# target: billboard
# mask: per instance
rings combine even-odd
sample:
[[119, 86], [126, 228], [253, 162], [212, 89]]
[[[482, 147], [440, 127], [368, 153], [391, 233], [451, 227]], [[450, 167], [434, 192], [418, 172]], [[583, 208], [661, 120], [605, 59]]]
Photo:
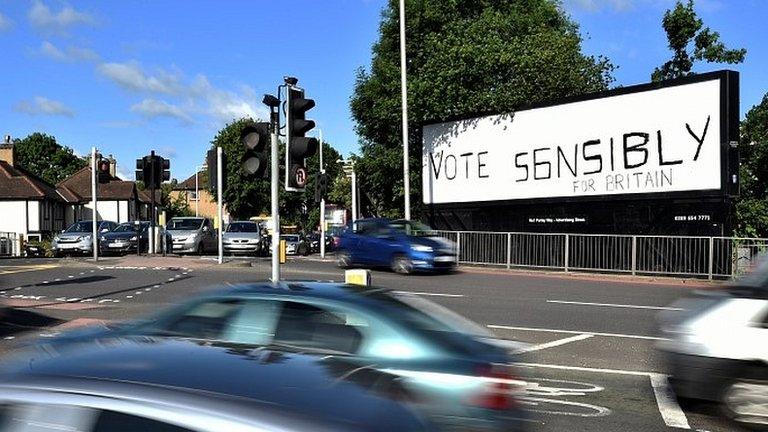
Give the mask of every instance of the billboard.
[[738, 75], [726, 71], [665, 83], [628, 87], [563, 103], [518, 111], [423, 125], [423, 148], [422, 171], [424, 204], [440, 204], [561, 198], [572, 199], [694, 192], [722, 193], [731, 179], [726, 175], [729, 132], [738, 121]]

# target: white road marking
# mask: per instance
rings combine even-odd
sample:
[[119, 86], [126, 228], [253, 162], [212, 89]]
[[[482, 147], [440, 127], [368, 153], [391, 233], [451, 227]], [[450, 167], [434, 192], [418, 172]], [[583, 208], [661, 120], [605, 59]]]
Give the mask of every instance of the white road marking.
[[523, 353], [537, 351], [541, 350], [555, 347], [574, 342], [591, 338], [594, 335], [590, 334], [583, 334], [556, 340], [546, 343], [535, 345], [530, 346], [519, 351], [519, 352]]
[[666, 375], [653, 372], [634, 371], [624, 370], [594, 368], [570, 366], [529, 363], [515, 363], [519, 366], [528, 367], [548, 368], [551, 369], [577, 371], [611, 374], [648, 377], [654, 392], [656, 398], [659, 411], [665, 423], [669, 427], [684, 429], [690, 429], [685, 413], [681, 410], [668, 387]]
[[465, 297], [464, 295], [456, 294], [436, 293], [424, 292], [402, 291], [395, 291], [396, 293], [405, 294], [410, 294], [422, 296], [448, 297], [453, 298], [458, 298]]
[[160, 287], [159, 283], [158, 285], [155, 285], [151, 288], [160, 288]]
[[68, 275], [68, 278], [74, 278], [74, 276], [72, 275]]
[[668, 385], [667, 376], [662, 374], [650, 374], [650, 381], [656, 398], [659, 411], [666, 425], [669, 427], [681, 429], [691, 429], [686, 416], [678, 404]]
[[126, 297], [127, 299], [131, 299], [134, 297], [130, 295], [127, 295]]
[[60, 282], [62, 280], [59, 278], [57, 278], [53, 280], [56, 282]]
[[20, 290], [23, 288], [21, 287], [17, 287], [13, 289], [16, 291]]
[[529, 331], [534, 331], [552, 333], [575, 334], [581, 335], [582, 334], [587, 334], [595, 336], [610, 337], [647, 340], [658, 341], [666, 341], [670, 339], [640, 335], [634, 335], [614, 333], [595, 332], [585, 331], [577, 331], [554, 329], [536, 328], [500, 325], [487, 325], [487, 327], [494, 329]]
[[607, 307], [622, 308], [641, 309], [658, 310], [677, 311], [681, 311], [685, 309], [671, 307], [652, 306], [638, 305], [617, 304], [601, 303], [579, 302], [574, 301], [548, 300], [545, 302], [550, 303], [564, 304], [575, 305], [590, 306]]

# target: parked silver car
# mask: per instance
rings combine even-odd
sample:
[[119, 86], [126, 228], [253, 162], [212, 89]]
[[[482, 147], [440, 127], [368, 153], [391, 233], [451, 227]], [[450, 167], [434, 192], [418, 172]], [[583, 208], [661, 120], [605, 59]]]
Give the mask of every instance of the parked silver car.
[[[55, 256], [61, 256], [65, 254], [88, 254], [93, 252], [92, 224], [92, 220], [85, 220], [74, 223], [60, 234], [54, 237], [51, 246]], [[100, 221], [98, 228], [99, 233], [106, 233], [114, 229], [118, 225], [114, 222], [108, 221]]]
[[286, 254], [291, 255], [301, 255], [305, 256], [309, 254], [311, 250], [310, 244], [302, 235], [294, 234], [286, 234], [280, 236], [280, 239], [286, 242]]
[[217, 234], [210, 219], [201, 217], [177, 217], [172, 219], [166, 224], [166, 229], [172, 237], [174, 253], [195, 253], [202, 254], [208, 251], [214, 251], [217, 247]]
[[236, 221], [229, 224], [224, 231], [222, 240], [224, 252], [233, 254], [237, 253], [246, 254], [258, 254], [265, 251], [266, 243], [263, 239], [266, 233], [266, 229], [257, 222], [247, 221]]

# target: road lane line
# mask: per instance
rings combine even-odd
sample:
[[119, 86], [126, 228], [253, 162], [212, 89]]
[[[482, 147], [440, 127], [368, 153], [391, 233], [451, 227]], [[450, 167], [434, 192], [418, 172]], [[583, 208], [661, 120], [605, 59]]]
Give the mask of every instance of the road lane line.
[[546, 343], [535, 345], [525, 348], [518, 352], [524, 353], [542, 350], [555, 347], [574, 342], [591, 338], [594, 335], [590, 334], [583, 334], [556, 340]]
[[675, 398], [668, 385], [667, 376], [663, 374], [651, 373], [650, 378], [651, 384], [656, 398], [659, 411], [666, 425], [669, 427], [681, 429], [691, 429], [685, 414], [680, 407]]
[[534, 331], [550, 333], [577, 334], [579, 335], [586, 334], [597, 336], [622, 338], [658, 341], [666, 341], [670, 339], [640, 335], [636, 335], [613, 333], [596, 332], [586, 331], [577, 331], [554, 329], [536, 328], [500, 325], [487, 325], [488, 328], [497, 329], [527, 331]]
[[678, 311], [682, 311], [685, 309], [672, 307], [651, 306], [637, 305], [617, 304], [601, 303], [579, 302], [573, 301], [551, 300], [546, 300], [547, 303], [565, 304], [574, 305], [608, 307], [621, 308], [642, 309], [657, 310]]
[[649, 377], [656, 372], [635, 371], [614, 369], [593, 368], [587, 367], [558, 365], [534, 363], [517, 362], [516, 365], [525, 367], [544, 368], [562, 370], [589, 372], [621, 375], [638, 376]]
[[423, 296], [447, 297], [454, 298], [459, 298], [464, 297], [466, 296], [458, 294], [436, 293], [424, 292], [402, 291], [395, 291], [396, 293], [405, 294], [409, 294]]

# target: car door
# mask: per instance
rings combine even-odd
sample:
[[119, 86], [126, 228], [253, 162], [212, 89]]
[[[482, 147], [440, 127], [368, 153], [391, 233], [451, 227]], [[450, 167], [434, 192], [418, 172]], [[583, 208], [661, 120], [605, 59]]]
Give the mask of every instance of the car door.
[[402, 252], [402, 246], [397, 237], [395, 232], [386, 224], [377, 224], [368, 237], [370, 254], [369, 261], [373, 264], [379, 266], [389, 266], [394, 255]]
[[374, 253], [371, 249], [374, 247], [372, 235], [375, 231], [376, 225], [374, 221], [370, 220], [359, 220], [354, 222], [353, 226], [354, 238], [354, 245], [352, 253], [353, 261], [356, 262], [366, 264], [370, 264], [374, 257]]

